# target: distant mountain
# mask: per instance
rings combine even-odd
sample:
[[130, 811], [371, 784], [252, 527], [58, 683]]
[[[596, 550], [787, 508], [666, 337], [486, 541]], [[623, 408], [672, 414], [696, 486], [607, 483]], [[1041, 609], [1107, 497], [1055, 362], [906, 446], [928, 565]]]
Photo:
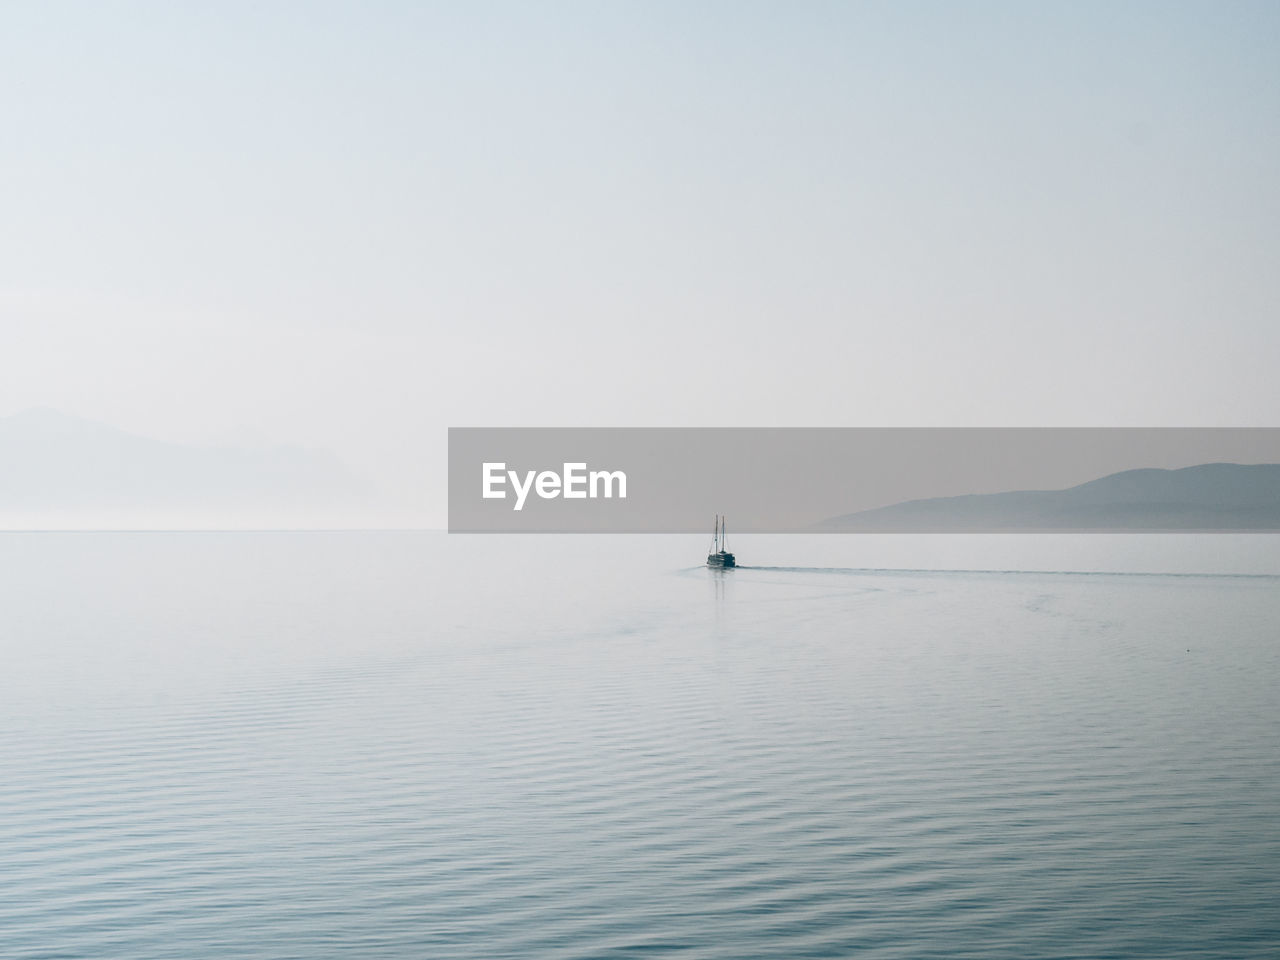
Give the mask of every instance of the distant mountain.
[[827, 530], [878, 532], [1081, 531], [1091, 530], [1124, 531], [1192, 530], [1213, 531], [1280, 529], [1280, 464], [1255, 464], [1212, 463], [1177, 469], [1138, 469], [1125, 471], [1062, 490], [1022, 491], [916, 500], [831, 518], [818, 525]]
[[190, 446], [141, 437], [101, 423], [39, 408], [0, 419], [0, 527], [154, 525], [307, 525], [327, 522], [361, 508], [366, 498], [366, 488], [333, 456], [284, 445], [257, 449]]

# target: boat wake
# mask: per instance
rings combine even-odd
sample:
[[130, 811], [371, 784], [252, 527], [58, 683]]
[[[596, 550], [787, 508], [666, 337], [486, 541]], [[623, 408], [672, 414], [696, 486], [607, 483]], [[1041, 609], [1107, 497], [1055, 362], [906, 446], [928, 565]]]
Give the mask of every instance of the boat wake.
[[1199, 578], [1218, 579], [1280, 580], [1280, 574], [1256, 573], [1244, 573], [1072, 570], [969, 568], [885, 568], [863, 567], [782, 566], [747, 565], [739, 564], [737, 569], [749, 571], [856, 576], [877, 575], [999, 575], [1081, 577]]

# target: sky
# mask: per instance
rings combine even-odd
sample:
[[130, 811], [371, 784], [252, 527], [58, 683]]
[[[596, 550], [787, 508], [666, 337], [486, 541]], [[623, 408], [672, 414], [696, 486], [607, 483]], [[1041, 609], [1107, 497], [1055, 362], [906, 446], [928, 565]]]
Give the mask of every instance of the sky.
[[1280, 269], [1280, 7], [1272, 3], [217, 3], [9, 3], [0, 24], [0, 416], [43, 405], [159, 439], [198, 444], [294, 444], [332, 453], [376, 487], [407, 524], [443, 524], [448, 426], [1280, 426]]

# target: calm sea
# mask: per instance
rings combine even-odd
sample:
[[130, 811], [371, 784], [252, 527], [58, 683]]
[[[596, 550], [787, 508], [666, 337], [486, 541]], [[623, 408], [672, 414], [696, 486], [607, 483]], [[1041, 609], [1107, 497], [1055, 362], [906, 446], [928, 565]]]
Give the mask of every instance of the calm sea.
[[451, 537], [433, 533], [227, 534], [0, 534], [0, 956], [7, 958], [580, 958], [1277, 957], [1280, 941], [1280, 537], [742, 537], [731, 541], [743, 568], [718, 574], [699, 566], [707, 544], [693, 537]]

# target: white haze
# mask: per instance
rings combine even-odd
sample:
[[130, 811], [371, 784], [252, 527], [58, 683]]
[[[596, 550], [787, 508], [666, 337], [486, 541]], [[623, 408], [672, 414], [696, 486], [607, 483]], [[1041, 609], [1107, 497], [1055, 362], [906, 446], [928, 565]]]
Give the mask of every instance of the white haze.
[[1280, 207], [1280, 13], [1274, 5], [593, 5], [231, 4], [30, 4], [7, 8], [0, 31], [0, 203], [0, 417], [42, 405], [172, 444], [263, 449], [282, 444], [328, 453], [377, 495], [377, 513], [408, 526], [443, 524], [446, 427], [477, 425], [1108, 425], [1271, 426], [1280, 412], [1273, 367], [1280, 350], [1277, 211]]

